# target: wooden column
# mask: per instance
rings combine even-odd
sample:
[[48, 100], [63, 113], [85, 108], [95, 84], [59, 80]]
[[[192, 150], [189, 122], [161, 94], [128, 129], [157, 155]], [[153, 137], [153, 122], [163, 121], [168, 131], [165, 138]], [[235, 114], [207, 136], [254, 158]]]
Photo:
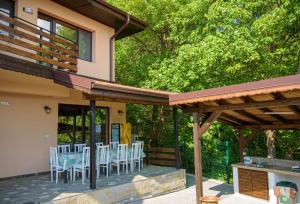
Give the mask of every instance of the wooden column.
[[200, 126], [200, 117], [198, 112], [194, 112], [193, 115], [193, 131], [194, 151], [194, 156], [195, 174], [196, 194], [196, 200], [197, 204], [200, 204], [200, 197], [203, 196], [202, 172], [202, 165], [201, 144], [201, 139], [203, 135], [208, 129], [213, 122], [220, 116], [221, 112], [222, 111], [217, 111], [210, 113], [205, 119], [205, 120]]
[[179, 153], [180, 149], [179, 146], [178, 129], [178, 122], [177, 109], [175, 106], [173, 109], [173, 118], [174, 132], [175, 148], [176, 152], [175, 150], [176, 156], [176, 168], [179, 169], [180, 167], [180, 157], [179, 159], [180, 155]]
[[73, 139], [73, 148], [76, 142], [76, 115], [74, 115], [73, 118], [73, 127], [72, 131]]
[[200, 117], [198, 112], [194, 112], [196, 113], [193, 113], [193, 132], [194, 150], [194, 157], [195, 175], [196, 194], [196, 203], [199, 204], [200, 204], [200, 201], [199, 198], [204, 195], [203, 194], [202, 175], [202, 167], [201, 150], [201, 146], [199, 138], [200, 138], [199, 132], [200, 128]]
[[90, 189], [96, 189], [96, 143], [95, 145], [96, 137], [96, 104], [95, 100], [90, 100], [90, 112], [91, 110], [90, 119]]
[[81, 129], [82, 127], [81, 137], [82, 135], [82, 143], [86, 143], [86, 111], [84, 106], [82, 106], [82, 115], [81, 113], [82, 117], [82, 122], [81, 127], [82, 125]]
[[238, 133], [237, 139], [239, 143], [239, 154], [240, 162], [243, 162], [244, 155], [243, 154], [247, 145], [254, 140], [258, 133], [260, 129], [251, 129], [251, 132], [249, 136], [245, 136], [244, 133], [244, 129], [240, 129], [239, 128]]

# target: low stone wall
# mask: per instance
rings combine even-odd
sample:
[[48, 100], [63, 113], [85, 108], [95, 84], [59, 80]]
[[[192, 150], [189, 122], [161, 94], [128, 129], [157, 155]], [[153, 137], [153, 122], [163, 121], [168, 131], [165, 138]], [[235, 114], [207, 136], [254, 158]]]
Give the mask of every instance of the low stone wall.
[[184, 169], [152, 177], [148, 177], [140, 180], [112, 187], [105, 188], [84, 193], [69, 194], [56, 199], [46, 203], [49, 204], [93, 204], [97, 203], [102, 204], [115, 203], [124, 201], [129, 200], [134, 200], [142, 198], [155, 196], [172, 192], [177, 190], [184, 189], [186, 185], [186, 174]]

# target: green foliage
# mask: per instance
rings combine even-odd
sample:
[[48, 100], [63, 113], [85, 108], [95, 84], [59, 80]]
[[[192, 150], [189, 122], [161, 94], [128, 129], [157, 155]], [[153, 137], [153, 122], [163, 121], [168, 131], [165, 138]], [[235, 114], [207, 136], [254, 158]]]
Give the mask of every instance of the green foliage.
[[[148, 27], [145, 31], [117, 42], [116, 47], [116, 75], [119, 83], [140, 87], [147, 87], [178, 92], [184, 92], [228, 85], [287, 75], [296, 73], [300, 59], [300, 5], [298, 0], [230, 0], [226, 1], [218, 0], [134, 0], [130, 1], [118, 0], [110, 0], [109, 2], [148, 22]], [[229, 127], [216, 123], [203, 138], [203, 162], [208, 171], [214, 169], [213, 163], [224, 163], [224, 151], [221, 147], [227, 139], [230, 145], [230, 163], [238, 161], [238, 146], [234, 136], [235, 132]], [[191, 120], [180, 112], [179, 116], [180, 126], [180, 142], [185, 152], [185, 166], [189, 171], [193, 172], [193, 149]], [[279, 158], [299, 158], [295, 152], [299, 143], [299, 132], [279, 132], [276, 146]], [[127, 113], [128, 121], [138, 123], [144, 128], [145, 136], [151, 129], [151, 107], [129, 105]], [[172, 118], [168, 116], [163, 129], [163, 135], [160, 139], [160, 145], [172, 145]], [[257, 155], [266, 155], [266, 148], [263, 134], [249, 146], [249, 151]], [[290, 148], [288, 155], [283, 149]]]

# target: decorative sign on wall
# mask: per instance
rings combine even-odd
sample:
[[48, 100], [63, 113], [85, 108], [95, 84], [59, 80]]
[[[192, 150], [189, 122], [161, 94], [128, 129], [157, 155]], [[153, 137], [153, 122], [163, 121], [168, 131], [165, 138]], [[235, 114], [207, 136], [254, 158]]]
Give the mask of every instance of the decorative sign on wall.
[[0, 106], [10, 106], [10, 103], [7, 101], [0, 101]]
[[111, 142], [120, 142], [120, 123], [112, 123], [112, 128], [111, 128], [112, 130], [111, 133], [112, 131], [111, 135], [112, 133], [111, 138]]

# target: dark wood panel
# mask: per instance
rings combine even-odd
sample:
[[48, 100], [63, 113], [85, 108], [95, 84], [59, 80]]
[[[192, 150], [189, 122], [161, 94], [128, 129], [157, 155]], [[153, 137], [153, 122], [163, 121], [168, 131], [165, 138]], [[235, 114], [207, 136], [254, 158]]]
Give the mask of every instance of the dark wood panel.
[[267, 172], [257, 171], [253, 170], [245, 169], [238, 168], [239, 188], [239, 192], [246, 195], [255, 197], [267, 200], [269, 200], [268, 178], [268, 176]]

